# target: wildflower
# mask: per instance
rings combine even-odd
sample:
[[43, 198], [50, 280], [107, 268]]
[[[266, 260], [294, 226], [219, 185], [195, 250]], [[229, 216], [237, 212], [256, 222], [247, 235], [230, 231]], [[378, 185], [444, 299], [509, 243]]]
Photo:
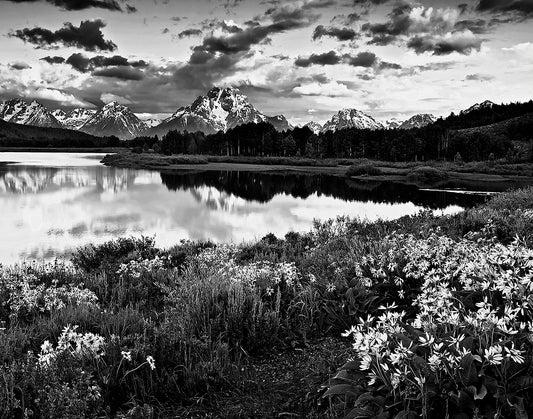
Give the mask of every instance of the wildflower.
[[487, 362], [491, 365], [499, 365], [502, 363], [503, 359], [502, 350], [501, 346], [496, 345], [484, 350], [484, 356]]
[[362, 359], [360, 363], [360, 370], [365, 371], [363, 370], [367, 370], [370, 368], [372, 361], [372, 357], [369, 355], [365, 355]]
[[131, 355], [131, 351], [121, 351], [121, 354], [123, 359], [131, 362], [132, 358]]
[[267, 296], [271, 296], [274, 292], [273, 288], [271, 287], [267, 287], [265, 291]]
[[336, 289], [336, 288], [335, 284], [331, 283], [327, 283], [329, 284], [326, 287], [326, 291], [330, 293], [335, 291]]
[[515, 362], [519, 364], [525, 363], [525, 359], [522, 355], [522, 351], [518, 350], [514, 348], [514, 343], [513, 343], [511, 348], [509, 348], [505, 347], [506, 357], [511, 359]]
[[151, 369], [152, 370], [154, 370], [156, 368], [155, 363], [155, 361], [153, 357], [149, 355], [148, 357], [147, 355], [146, 361]]
[[425, 336], [421, 336], [419, 337], [419, 341], [420, 341], [422, 346], [429, 346], [433, 344], [434, 342], [435, 341], [433, 336], [431, 336], [426, 332]]

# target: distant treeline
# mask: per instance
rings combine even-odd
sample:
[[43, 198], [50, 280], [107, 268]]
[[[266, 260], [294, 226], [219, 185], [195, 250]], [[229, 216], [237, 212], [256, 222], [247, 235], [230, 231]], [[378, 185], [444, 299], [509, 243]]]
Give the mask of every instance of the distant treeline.
[[[363, 158], [396, 161], [431, 160], [451, 160], [459, 158], [469, 161], [507, 157], [514, 159], [531, 160], [531, 148], [529, 143], [533, 140], [533, 100], [526, 103], [515, 103], [484, 108], [457, 115], [453, 114], [426, 127], [407, 130], [391, 129], [387, 130], [345, 129], [334, 132], [330, 131], [316, 135], [307, 127], [299, 127], [283, 132], [276, 131], [272, 125], [265, 123], [241, 125], [225, 132], [207, 135], [200, 132], [191, 133], [187, 132], [170, 131], [160, 139], [156, 137], [139, 137], [128, 142], [128, 146], [140, 148], [153, 148], [165, 154], [198, 154], [240, 156], [295, 156], [315, 158]], [[523, 146], [518, 146], [516, 142], [521, 142]]]
[[90, 148], [119, 147], [124, 145], [122, 141], [116, 136], [104, 137], [98, 137], [79, 131], [55, 128], [47, 128], [25, 125], [11, 123], [0, 120], [0, 147], [36, 147], [43, 148], [47, 147], [60, 148], [64, 147], [81, 148]]

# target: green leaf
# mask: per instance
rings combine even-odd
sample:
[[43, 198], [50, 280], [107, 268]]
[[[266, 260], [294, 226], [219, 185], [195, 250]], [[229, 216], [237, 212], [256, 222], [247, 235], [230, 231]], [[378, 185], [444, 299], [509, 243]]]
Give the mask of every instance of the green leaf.
[[356, 389], [353, 385], [349, 384], [339, 384], [333, 386], [327, 390], [323, 396], [323, 397], [335, 395], [350, 395], [357, 396]]
[[531, 376], [521, 376], [513, 380], [513, 388], [517, 391], [522, 391], [533, 387], [533, 377]]
[[476, 407], [475, 406], [473, 398], [466, 392], [460, 389], [459, 394], [458, 401], [459, 403], [459, 407], [463, 410], [467, 409], [472, 410]]

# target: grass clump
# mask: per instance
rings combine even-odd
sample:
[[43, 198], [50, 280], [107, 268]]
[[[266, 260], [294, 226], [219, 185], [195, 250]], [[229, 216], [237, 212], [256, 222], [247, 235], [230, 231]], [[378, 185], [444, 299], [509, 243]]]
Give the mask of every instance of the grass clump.
[[377, 167], [370, 163], [355, 163], [348, 168], [346, 172], [346, 176], [377, 176], [382, 174], [381, 168]]

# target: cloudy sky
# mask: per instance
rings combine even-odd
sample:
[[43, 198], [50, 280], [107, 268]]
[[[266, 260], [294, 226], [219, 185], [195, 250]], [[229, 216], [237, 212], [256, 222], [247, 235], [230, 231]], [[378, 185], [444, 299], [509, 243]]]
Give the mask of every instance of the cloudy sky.
[[215, 85], [238, 87], [258, 109], [267, 114], [283, 114], [292, 122], [324, 121], [341, 108], [358, 108], [383, 121], [394, 117], [401, 119], [422, 112], [446, 115], [486, 99], [496, 102], [525, 101], [533, 98], [533, 0], [429, 0], [420, 2], [404, 0], [304, 0], [291, 2], [272, 0], [0, 0], [0, 100], [18, 97], [38, 100], [50, 108], [96, 107], [115, 99], [143, 116], [165, 117]]

